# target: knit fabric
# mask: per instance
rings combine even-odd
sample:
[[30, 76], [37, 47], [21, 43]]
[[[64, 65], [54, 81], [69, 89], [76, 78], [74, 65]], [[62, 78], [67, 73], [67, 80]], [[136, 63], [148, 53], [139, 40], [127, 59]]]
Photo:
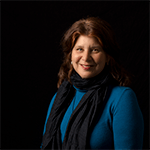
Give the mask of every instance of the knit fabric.
[[[143, 117], [139, 107], [137, 99], [135, 94], [131, 88], [118, 86], [112, 87], [110, 86], [111, 91], [110, 94], [108, 101], [104, 104], [102, 109], [100, 111], [100, 115], [101, 115], [94, 127], [90, 137], [90, 145], [91, 149], [142, 149], [143, 142], [144, 124]], [[72, 101], [65, 114], [60, 126], [61, 136], [61, 138], [62, 142], [63, 142], [67, 126], [71, 115], [73, 111], [76, 107], [80, 101], [81, 99], [87, 91], [85, 90], [81, 90], [75, 87], [74, 88], [76, 89], [76, 93]], [[48, 109], [47, 115], [44, 128], [43, 134], [45, 133], [47, 120], [49, 116], [51, 109], [57, 93], [56, 93], [52, 99]]]

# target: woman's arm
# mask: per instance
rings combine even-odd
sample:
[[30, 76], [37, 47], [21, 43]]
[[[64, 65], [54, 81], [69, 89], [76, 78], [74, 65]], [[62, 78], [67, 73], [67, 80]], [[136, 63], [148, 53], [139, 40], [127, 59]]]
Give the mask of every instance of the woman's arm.
[[[46, 130], [46, 127], [47, 121], [49, 117], [51, 111], [55, 98], [57, 94], [56, 92], [55, 94], [51, 100], [50, 104], [48, 108], [47, 114], [44, 126], [43, 134], [43, 136]], [[42, 147], [42, 142], [40, 147], [41, 149]]]
[[44, 126], [43, 134], [43, 136], [46, 130], [46, 127], [47, 121], [49, 117], [51, 111], [55, 98], [57, 94], [56, 92], [55, 94], [51, 100], [47, 113], [47, 114]]
[[142, 149], [143, 143], [144, 124], [143, 117], [140, 109], [138, 103], [135, 93], [134, 93], [130, 88], [125, 90], [119, 100], [114, 109], [113, 116], [113, 128], [114, 144], [114, 148], [117, 149]]

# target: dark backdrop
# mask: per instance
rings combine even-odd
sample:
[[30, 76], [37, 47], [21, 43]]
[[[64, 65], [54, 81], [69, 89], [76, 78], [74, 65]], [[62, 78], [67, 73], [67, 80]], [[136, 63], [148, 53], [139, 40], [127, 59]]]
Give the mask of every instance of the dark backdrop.
[[48, 106], [52, 97], [57, 90], [56, 84], [57, 82], [57, 75], [62, 59], [62, 54], [60, 44], [60, 40], [66, 30], [77, 20], [87, 16], [98, 16], [110, 23], [114, 30], [119, 44], [121, 48], [120, 55], [120, 60], [123, 66], [135, 76], [131, 87], [136, 93], [141, 110], [143, 114], [145, 125], [144, 139], [143, 148], [148, 150], [149, 146], [148, 142], [149, 140], [149, 93], [149, 65], [148, 61], [149, 49], [149, 2], [143, 2], [87, 2], [81, 1], [71, 2], [60, 2], [2, 2], [2, 148], [17, 148], [21, 149], [32, 148], [39, 148], [42, 138], [42, 133]]

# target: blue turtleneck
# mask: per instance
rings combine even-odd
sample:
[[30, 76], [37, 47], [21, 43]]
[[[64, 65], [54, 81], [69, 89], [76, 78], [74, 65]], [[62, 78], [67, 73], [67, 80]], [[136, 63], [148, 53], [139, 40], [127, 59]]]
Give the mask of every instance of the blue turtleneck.
[[[90, 143], [91, 149], [142, 149], [143, 142], [143, 138], [144, 126], [143, 117], [140, 109], [138, 103], [136, 96], [132, 89], [128, 87], [116, 86], [114, 87], [110, 87], [111, 91], [108, 99], [103, 108], [101, 116], [99, 120], [95, 126], [92, 132], [90, 139]], [[72, 101], [65, 114], [60, 126], [62, 143], [64, 138], [68, 123], [70, 118], [73, 111], [79, 103], [82, 98], [87, 91], [85, 90], [81, 90], [75, 87], [76, 91], [75, 95]], [[56, 93], [52, 99], [48, 110], [44, 128], [43, 134], [45, 133], [47, 120], [49, 116], [51, 109], [57, 93]]]

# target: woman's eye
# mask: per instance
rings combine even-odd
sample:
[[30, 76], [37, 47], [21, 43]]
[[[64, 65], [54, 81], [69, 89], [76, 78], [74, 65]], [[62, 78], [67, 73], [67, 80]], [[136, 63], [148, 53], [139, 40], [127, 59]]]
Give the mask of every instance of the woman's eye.
[[79, 51], [82, 51], [82, 49], [80, 48], [76, 49]]
[[100, 50], [96, 49], [91, 50], [94, 52], [98, 52]]

